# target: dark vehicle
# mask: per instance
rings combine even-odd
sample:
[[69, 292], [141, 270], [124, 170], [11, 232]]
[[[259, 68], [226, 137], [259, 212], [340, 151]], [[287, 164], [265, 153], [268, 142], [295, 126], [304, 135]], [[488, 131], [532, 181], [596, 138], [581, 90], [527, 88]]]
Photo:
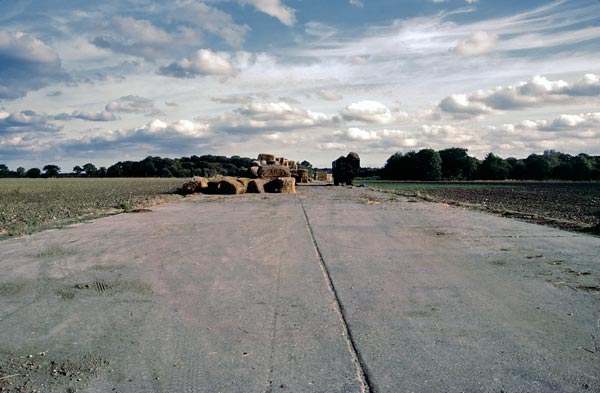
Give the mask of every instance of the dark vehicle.
[[360, 159], [357, 153], [351, 152], [345, 157], [343, 155], [336, 160], [332, 162], [332, 169], [334, 184], [336, 186], [341, 184], [352, 185], [353, 183], [354, 177], [356, 177], [360, 169]]

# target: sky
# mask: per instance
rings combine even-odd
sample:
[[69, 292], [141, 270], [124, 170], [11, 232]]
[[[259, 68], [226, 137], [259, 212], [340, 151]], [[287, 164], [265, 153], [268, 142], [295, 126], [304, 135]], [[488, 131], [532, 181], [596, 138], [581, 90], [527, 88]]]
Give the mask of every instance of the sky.
[[209, 154], [255, 157], [260, 153], [270, 153], [322, 167], [352, 150], [360, 154], [362, 166], [381, 167], [393, 153], [430, 148], [463, 147], [480, 159], [491, 151], [503, 157], [522, 157], [552, 149], [571, 154], [600, 154], [600, 0], [519, 1], [511, 0], [159, 0], [0, 0], [0, 161], [12, 169], [57, 164], [67, 173], [75, 165], [109, 166], [122, 160], [141, 160], [147, 156], [176, 157]]

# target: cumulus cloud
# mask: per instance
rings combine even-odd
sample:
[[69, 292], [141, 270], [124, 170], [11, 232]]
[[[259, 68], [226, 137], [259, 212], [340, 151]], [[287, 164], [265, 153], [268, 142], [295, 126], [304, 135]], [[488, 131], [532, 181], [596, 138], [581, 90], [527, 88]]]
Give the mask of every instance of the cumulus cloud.
[[318, 90], [316, 94], [322, 99], [328, 101], [338, 101], [344, 98], [343, 97], [343, 96], [332, 90]]
[[349, 4], [353, 6], [358, 8], [362, 8], [364, 7], [364, 3], [363, 0], [349, 0]]
[[329, 125], [336, 123], [338, 119], [337, 117], [290, 106], [289, 104], [282, 102], [277, 103], [251, 103], [243, 106], [211, 122], [214, 127], [230, 133], [261, 133], [267, 131], [285, 131]]
[[587, 132], [591, 131], [600, 136], [600, 112], [592, 112], [574, 115], [568, 114], [562, 114], [551, 120], [526, 120], [516, 124], [505, 124], [499, 127], [491, 127], [495, 130], [499, 129], [511, 133], [519, 133], [531, 131], [558, 132]]
[[238, 0], [243, 4], [248, 4], [253, 6], [260, 11], [277, 19], [283, 24], [289, 26], [293, 26], [296, 20], [295, 17], [295, 10], [282, 4], [281, 0]]
[[198, 76], [207, 76], [211, 75], [225, 77], [231, 77], [237, 75], [238, 71], [230, 61], [230, 56], [223, 53], [214, 52], [208, 49], [201, 49], [196, 52], [193, 58], [184, 58], [160, 69], [159, 74], [180, 78], [192, 78]]
[[450, 114], [458, 118], [464, 118], [475, 117], [495, 112], [501, 110], [518, 110], [523, 108], [553, 104], [571, 104], [579, 102], [581, 97], [600, 98], [600, 78], [593, 74], [586, 74], [583, 78], [571, 85], [563, 80], [552, 81], [542, 76], [536, 76], [526, 82], [521, 82], [515, 85], [498, 87], [488, 90], [481, 90], [469, 95], [457, 94], [444, 98], [436, 107], [442, 112]]
[[54, 132], [62, 129], [51, 122], [50, 124], [51, 117], [43, 114], [39, 114], [34, 111], [28, 110], [17, 112], [0, 112], [0, 134], [34, 133]]
[[26, 95], [29, 90], [36, 90], [55, 82], [67, 80], [67, 74], [63, 71], [60, 58], [53, 50], [40, 40], [28, 34], [21, 32], [13, 32], [0, 29], [0, 99], [15, 99]]
[[497, 42], [497, 36], [483, 31], [473, 33], [469, 38], [461, 42], [456, 46], [450, 49], [451, 52], [456, 54], [463, 55], [478, 55], [483, 54], [489, 52], [493, 49]]
[[381, 138], [376, 131], [359, 129], [361, 128], [350, 127], [344, 132], [339, 133], [338, 135], [341, 135], [346, 138], [352, 140], [365, 141], [369, 141], [381, 139]]
[[210, 136], [209, 125], [186, 120], [180, 120], [170, 124], [155, 118], [150, 122], [140, 127], [130, 129], [105, 131], [101, 130], [84, 136], [80, 138], [67, 140], [62, 143], [62, 148], [68, 151], [86, 151], [90, 152], [112, 150], [117, 146], [128, 149], [138, 149], [146, 151], [153, 150], [170, 151], [171, 148], [187, 148], [191, 144], [204, 141]]
[[81, 111], [77, 110], [72, 113], [71, 117], [84, 120], [101, 122], [112, 121], [118, 120], [119, 118], [114, 112], [103, 110], [105, 111]]
[[391, 122], [393, 118], [391, 110], [381, 103], [376, 101], [365, 100], [351, 104], [341, 111], [341, 114], [344, 120], [371, 123], [385, 124]]

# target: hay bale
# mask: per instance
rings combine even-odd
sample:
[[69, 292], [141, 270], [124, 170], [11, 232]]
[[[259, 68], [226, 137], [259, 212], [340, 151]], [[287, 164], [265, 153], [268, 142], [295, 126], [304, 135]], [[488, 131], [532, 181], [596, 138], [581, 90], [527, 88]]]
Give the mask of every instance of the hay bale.
[[266, 192], [271, 193], [295, 193], [295, 179], [292, 177], [284, 177], [280, 178], [276, 178], [266, 183], [264, 187]]
[[243, 184], [246, 189], [249, 183], [252, 179], [244, 177], [238, 177], [237, 180], [238, 181]]
[[289, 169], [283, 166], [279, 165], [269, 165], [265, 166], [261, 166], [258, 171], [258, 177], [266, 179], [272, 179], [280, 177], [290, 177], [291, 175]]
[[207, 179], [208, 183], [207, 189], [206, 187], [203, 191], [203, 192], [209, 194], [218, 194], [219, 192], [220, 187], [220, 183], [224, 178], [223, 176], [219, 175]]
[[308, 170], [304, 169], [298, 169], [297, 172], [299, 180], [299, 183], [308, 183]]
[[271, 154], [259, 154], [258, 157], [258, 161], [273, 161], [275, 160], [275, 156]]
[[203, 177], [199, 177], [195, 176], [189, 181], [183, 184], [179, 191], [182, 194], [189, 194], [193, 193], [202, 192], [208, 187], [208, 180]]
[[224, 177], [218, 184], [218, 194], [225, 194], [232, 195], [241, 194], [245, 193], [246, 189], [245, 185], [237, 179], [232, 177]]
[[264, 187], [267, 182], [267, 180], [263, 179], [252, 179], [248, 184], [247, 189], [247, 193], [265, 193], [265, 189]]

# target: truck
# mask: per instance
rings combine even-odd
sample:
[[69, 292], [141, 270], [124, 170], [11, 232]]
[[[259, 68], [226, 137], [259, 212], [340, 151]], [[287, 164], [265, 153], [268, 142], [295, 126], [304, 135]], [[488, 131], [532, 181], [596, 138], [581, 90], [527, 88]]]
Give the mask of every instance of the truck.
[[360, 169], [360, 159], [357, 153], [351, 152], [345, 157], [341, 156], [336, 160], [332, 162], [332, 169], [334, 185], [338, 185], [342, 184], [349, 185], [353, 185], [353, 179], [357, 176]]

